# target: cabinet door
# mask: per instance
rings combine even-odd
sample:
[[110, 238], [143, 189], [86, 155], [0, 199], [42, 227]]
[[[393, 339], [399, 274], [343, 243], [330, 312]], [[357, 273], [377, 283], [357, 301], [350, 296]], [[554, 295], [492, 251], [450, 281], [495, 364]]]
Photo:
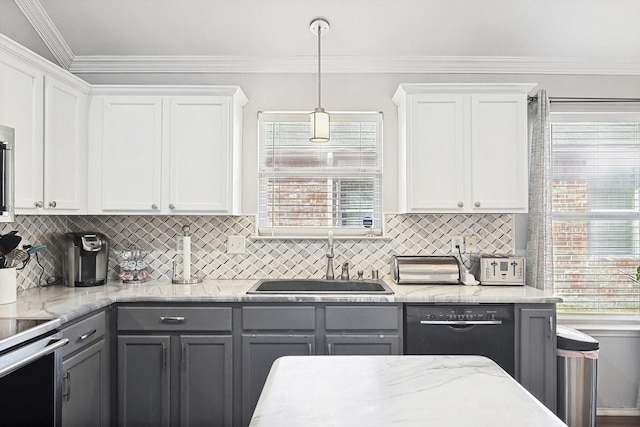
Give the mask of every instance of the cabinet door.
[[109, 357], [105, 350], [105, 341], [101, 340], [63, 361], [62, 427], [76, 426], [80, 427], [91, 426], [108, 426], [109, 400], [107, 389], [108, 376], [107, 369]]
[[24, 213], [36, 211], [42, 207], [43, 185], [43, 73], [32, 67], [7, 55], [3, 55], [0, 61], [0, 124], [15, 128], [15, 207]]
[[170, 336], [118, 336], [118, 424], [129, 426], [169, 426], [170, 406], [169, 407], [170, 389], [169, 377], [170, 355], [169, 350]]
[[106, 211], [139, 212], [158, 212], [161, 205], [161, 159], [162, 137], [162, 101], [160, 97], [139, 97], [104, 97], [101, 146], [102, 162], [102, 197], [101, 208]]
[[462, 211], [465, 207], [464, 179], [467, 168], [464, 158], [464, 146], [467, 136], [465, 126], [465, 98], [460, 95], [411, 95], [408, 117], [406, 154], [400, 154], [406, 162], [407, 212], [419, 212], [436, 210]]
[[471, 99], [472, 106], [471, 111], [472, 118], [471, 127], [471, 165], [472, 175], [471, 180], [473, 209], [480, 211], [491, 211], [526, 212], [528, 205], [528, 163], [526, 95], [497, 94], [495, 95], [473, 95]]
[[87, 160], [86, 153], [87, 139], [86, 130], [86, 106], [87, 96], [79, 91], [52, 77], [46, 76], [45, 81], [44, 177], [44, 208], [54, 211], [79, 211], [86, 208], [86, 184], [87, 180], [86, 169]]
[[173, 212], [229, 213], [231, 208], [230, 174], [231, 156], [230, 97], [172, 97], [169, 103], [168, 123], [169, 127], [169, 193], [168, 208]]
[[327, 354], [332, 355], [400, 355], [400, 340], [398, 335], [326, 335]]
[[242, 426], [248, 426], [259, 397], [273, 362], [279, 357], [291, 355], [310, 355], [315, 353], [315, 335], [255, 335], [243, 334], [242, 339], [242, 383], [241, 398], [242, 412]]
[[205, 425], [232, 426], [232, 401], [233, 397], [232, 376], [232, 336], [180, 336], [181, 359], [180, 364], [180, 425], [184, 427]]
[[520, 337], [520, 362], [519, 381], [525, 388], [550, 409], [555, 412], [556, 406], [556, 342], [555, 319], [555, 310], [551, 309], [521, 308], [520, 313], [520, 325], [519, 329]]

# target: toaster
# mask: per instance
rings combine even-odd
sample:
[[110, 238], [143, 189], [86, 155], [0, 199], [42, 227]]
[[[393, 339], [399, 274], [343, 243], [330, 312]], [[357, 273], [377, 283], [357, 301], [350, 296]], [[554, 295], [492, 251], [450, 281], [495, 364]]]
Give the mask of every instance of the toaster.
[[510, 255], [498, 255], [492, 254], [486, 255], [472, 256], [472, 267], [470, 271], [482, 285], [498, 285], [521, 286], [525, 285], [525, 259], [522, 257], [517, 257]]

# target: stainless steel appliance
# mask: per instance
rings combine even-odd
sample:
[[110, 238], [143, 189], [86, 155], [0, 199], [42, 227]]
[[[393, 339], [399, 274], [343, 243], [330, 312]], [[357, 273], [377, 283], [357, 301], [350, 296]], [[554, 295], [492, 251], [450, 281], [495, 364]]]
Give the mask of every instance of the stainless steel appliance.
[[[59, 333], [50, 325], [57, 324], [57, 320], [40, 320], [0, 319], [0, 397], [0, 424], [8, 426], [59, 426], [61, 422], [61, 369], [62, 359], [61, 348], [69, 342], [68, 338], [61, 338]], [[29, 325], [26, 330], [18, 332], [21, 323]]]
[[394, 281], [398, 284], [460, 284], [461, 272], [460, 264], [457, 258], [453, 256], [401, 256], [395, 255], [391, 257], [391, 274]]
[[0, 222], [14, 222], [14, 133], [14, 129], [4, 126], [0, 126]]
[[472, 257], [472, 264], [471, 273], [479, 280], [482, 285], [498, 285], [521, 286], [525, 285], [525, 259], [522, 257], [516, 257], [508, 255], [481, 255]]
[[74, 287], [81, 287], [103, 285], [106, 283], [108, 270], [108, 253], [109, 245], [107, 237], [101, 233], [89, 232], [73, 232], [64, 234], [63, 251], [63, 278], [65, 286]]
[[514, 326], [515, 322], [513, 305], [505, 304], [485, 305], [481, 304], [472, 306], [456, 305], [407, 305], [405, 309], [404, 342], [405, 354], [414, 355], [478, 355], [487, 357], [498, 363], [510, 376], [515, 376]]

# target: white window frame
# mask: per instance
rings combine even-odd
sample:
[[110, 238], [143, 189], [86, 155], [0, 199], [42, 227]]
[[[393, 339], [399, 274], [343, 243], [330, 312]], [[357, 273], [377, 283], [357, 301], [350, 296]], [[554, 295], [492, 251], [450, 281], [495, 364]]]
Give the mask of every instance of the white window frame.
[[[256, 228], [254, 238], [279, 239], [307, 239], [327, 238], [328, 231], [332, 231], [335, 237], [359, 239], [376, 239], [385, 238], [385, 226], [383, 204], [383, 173], [382, 169], [383, 163], [383, 112], [332, 112], [330, 122], [351, 121], [363, 120], [368, 122], [377, 121], [376, 155], [377, 161], [375, 169], [359, 170], [352, 171], [348, 174], [343, 173], [338, 176], [326, 175], [327, 178], [347, 178], [351, 176], [355, 178], [367, 177], [374, 179], [374, 184], [379, 190], [374, 192], [377, 196], [378, 201], [374, 203], [374, 213], [377, 205], [379, 211], [378, 226], [370, 229], [365, 228], [359, 229], [335, 227], [311, 227], [307, 226], [291, 227], [265, 227], [261, 226], [262, 203], [258, 200], [258, 211], [256, 218]], [[258, 199], [261, 198], [260, 182], [263, 177], [262, 153], [264, 140], [262, 121], [286, 121], [309, 122], [309, 112], [290, 112], [274, 111], [274, 112], [258, 112], [258, 154]], [[291, 176], [305, 176], [304, 172], [291, 172]], [[326, 143], [317, 143], [309, 142], [309, 144], [330, 144], [330, 141]], [[310, 170], [308, 176], [313, 176]]]
[[[552, 106], [550, 117], [550, 123], [565, 122], [636, 122], [640, 123], [640, 106], [634, 105], [629, 112], [626, 106], [618, 104], [603, 104], [598, 105], [572, 104]], [[565, 324], [571, 324], [575, 327], [586, 326], [595, 322], [603, 327], [616, 329], [640, 330], [640, 313], [616, 313], [606, 312], [592, 313], [582, 312], [580, 313], [559, 313], [557, 318]], [[601, 212], [594, 212], [584, 215], [584, 219], [638, 219], [640, 213], [621, 212], [617, 210], [601, 210]], [[580, 219], [581, 214], [567, 213], [555, 213], [551, 211], [552, 219]], [[638, 245], [635, 245], [635, 253], [638, 257]], [[551, 178], [555, 177], [552, 170]]]

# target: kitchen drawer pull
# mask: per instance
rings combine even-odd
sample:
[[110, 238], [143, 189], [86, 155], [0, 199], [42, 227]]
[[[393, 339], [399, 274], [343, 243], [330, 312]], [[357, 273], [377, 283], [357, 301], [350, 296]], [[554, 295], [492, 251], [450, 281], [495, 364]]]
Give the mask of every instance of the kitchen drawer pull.
[[78, 341], [83, 341], [87, 339], [91, 336], [95, 334], [97, 331], [98, 330], [94, 329], [93, 330], [79, 337]]
[[484, 320], [474, 321], [466, 321], [448, 320], [440, 321], [432, 320], [434, 321], [426, 320], [422, 320], [419, 324], [428, 325], [456, 325], [460, 326], [469, 325], [501, 325], [503, 321], [499, 320], [488, 320], [482, 321]]
[[160, 319], [163, 322], [171, 322], [180, 323], [185, 321], [185, 317], [183, 316], [161, 316]]

